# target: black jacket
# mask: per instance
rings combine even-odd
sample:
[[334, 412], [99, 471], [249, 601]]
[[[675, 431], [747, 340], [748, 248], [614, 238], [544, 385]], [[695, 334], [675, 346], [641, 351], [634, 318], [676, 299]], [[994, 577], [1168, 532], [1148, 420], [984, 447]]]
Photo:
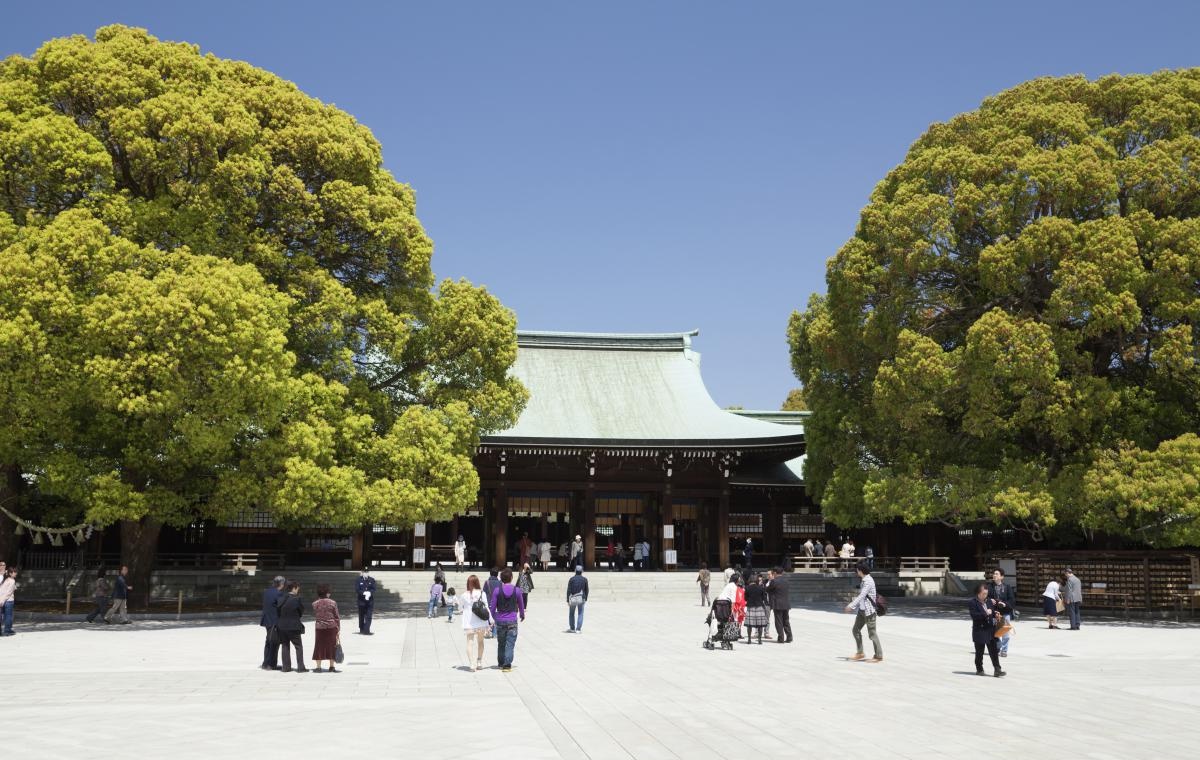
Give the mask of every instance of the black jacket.
[[790, 603], [787, 578], [781, 575], [767, 582], [767, 590], [769, 594], [771, 608], [774, 610], [787, 610], [791, 607]]
[[574, 575], [568, 582], [566, 590], [566, 599], [569, 603], [572, 594], [578, 593], [582, 593], [584, 601], [587, 602], [589, 591], [588, 579], [581, 575]]
[[745, 587], [745, 600], [747, 608], [754, 608], [765, 607], [767, 604], [767, 590], [762, 585], [756, 584], [750, 584]]
[[1012, 587], [1004, 584], [998, 589], [994, 583], [989, 582], [987, 586], [988, 592], [988, 599], [994, 602], [997, 610], [1006, 615], [1010, 615], [1015, 607], [1015, 601]]
[[305, 630], [301, 620], [303, 614], [304, 604], [299, 595], [293, 595], [286, 592], [278, 603], [278, 616], [277, 629], [282, 632], [293, 633], [301, 633]]
[[271, 627], [277, 625], [279, 617], [278, 605], [280, 601], [280, 595], [287, 595], [282, 589], [278, 589], [273, 586], [264, 590], [262, 600], [262, 614], [260, 620], [260, 626], [267, 627]]
[[972, 598], [968, 605], [972, 621], [972, 640], [985, 643], [990, 639], [994, 637], [995, 623], [993, 615], [994, 609], [991, 600], [982, 603], [976, 598]]

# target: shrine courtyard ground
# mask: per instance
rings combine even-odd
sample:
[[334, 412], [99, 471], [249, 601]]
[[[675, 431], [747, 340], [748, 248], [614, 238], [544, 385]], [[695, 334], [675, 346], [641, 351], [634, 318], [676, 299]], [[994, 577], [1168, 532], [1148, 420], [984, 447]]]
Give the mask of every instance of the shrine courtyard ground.
[[483, 672], [467, 671], [462, 626], [414, 610], [377, 618], [374, 637], [342, 636], [348, 656], [342, 674], [286, 674], [259, 670], [263, 630], [249, 622], [140, 622], [130, 626], [19, 623], [17, 635], [0, 640], [0, 680], [6, 704], [0, 712], [1, 755], [17, 758], [173, 758], [280, 756], [490, 758], [729, 758], [958, 758], [993, 755], [1077, 758], [1193, 758], [1200, 743], [1200, 628], [1167, 622], [1084, 620], [1083, 631], [1049, 630], [1027, 615], [1005, 663], [1009, 676], [975, 677], [965, 604], [901, 604], [878, 625], [886, 657], [881, 664], [850, 662], [852, 617], [827, 606], [793, 609], [794, 645], [737, 646], [733, 652], [702, 650], [703, 610], [694, 598], [589, 602], [584, 635], [566, 634], [566, 604], [535, 595], [527, 621], [520, 630], [513, 673], [495, 670], [495, 642], [488, 641]]

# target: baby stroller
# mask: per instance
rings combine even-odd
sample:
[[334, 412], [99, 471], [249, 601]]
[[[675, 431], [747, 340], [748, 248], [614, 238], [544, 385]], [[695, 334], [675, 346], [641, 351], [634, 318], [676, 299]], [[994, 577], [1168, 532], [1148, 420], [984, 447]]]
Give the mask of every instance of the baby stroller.
[[[705, 621], [709, 631], [709, 636], [701, 643], [705, 649], [713, 650], [718, 642], [722, 650], [733, 650], [732, 642], [738, 639], [740, 632], [738, 624], [732, 619], [732, 604], [729, 600], [717, 599], [712, 604], [710, 611]], [[716, 628], [715, 633], [712, 624], [715, 618]]]

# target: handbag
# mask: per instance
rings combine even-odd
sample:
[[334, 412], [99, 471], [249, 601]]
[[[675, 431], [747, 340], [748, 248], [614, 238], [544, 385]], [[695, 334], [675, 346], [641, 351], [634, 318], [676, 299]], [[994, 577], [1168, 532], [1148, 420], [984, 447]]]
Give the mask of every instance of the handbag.
[[334, 662], [341, 665], [344, 661], [344, 652], [340, 640], [340, 632], [336, 641], [334, 653]]
[[1066, 608], [1064, 602], [1060, 599], [1056, 599], [1056, 612], [1060, 613], [1064, 612]]
[[472, 604], [471, 609], [472, 613], [478, 618], [485, 621], [490, 619], [490, 615], [488, 607], [484, 602], [482, 596]]
[[1010, 633], [1013, 629], [1013, 624], [1006, 622], [1004, 622], [995, 628], [993, 636], [996, 638], [1002, 638]]
[[584, 605], [584, 596], [582, 592], [578, 592], [570, 595], [568, 601], [570, 606], [578, 607]]

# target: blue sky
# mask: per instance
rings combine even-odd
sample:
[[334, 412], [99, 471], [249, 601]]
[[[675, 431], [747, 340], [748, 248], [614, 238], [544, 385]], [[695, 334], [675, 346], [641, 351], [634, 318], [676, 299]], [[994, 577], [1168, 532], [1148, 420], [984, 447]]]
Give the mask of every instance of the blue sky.
[[1200, 6], [1183, 3], [975, 3], [629, 2], [217, 2], [57, 2], [7, 7], [0, 29], [0, 55], [29, 54], [43, 41], [117, 22], [145, 27], [162, 39], [187, 40], [216, 55], [248, 61], [297, 83], [304, 91], [355, 114], [382, 141], [387, 168], [417, 190], [420, 217], [436, 243], [434, 267], [439, 277], [464, 277], [490, 287], [528, 329], [639, 332], [702, 330], [694, 345], [704, 355], [704, 376], [718, 404], [775, 409], [793, 386], [785, 337], [788, 316], [824, 287], [825, 262], [849, 236], [870, 191], [928, 125], [976, 107], [983, 98], [1035, 76], [1143, 72], [1200, 65]]

